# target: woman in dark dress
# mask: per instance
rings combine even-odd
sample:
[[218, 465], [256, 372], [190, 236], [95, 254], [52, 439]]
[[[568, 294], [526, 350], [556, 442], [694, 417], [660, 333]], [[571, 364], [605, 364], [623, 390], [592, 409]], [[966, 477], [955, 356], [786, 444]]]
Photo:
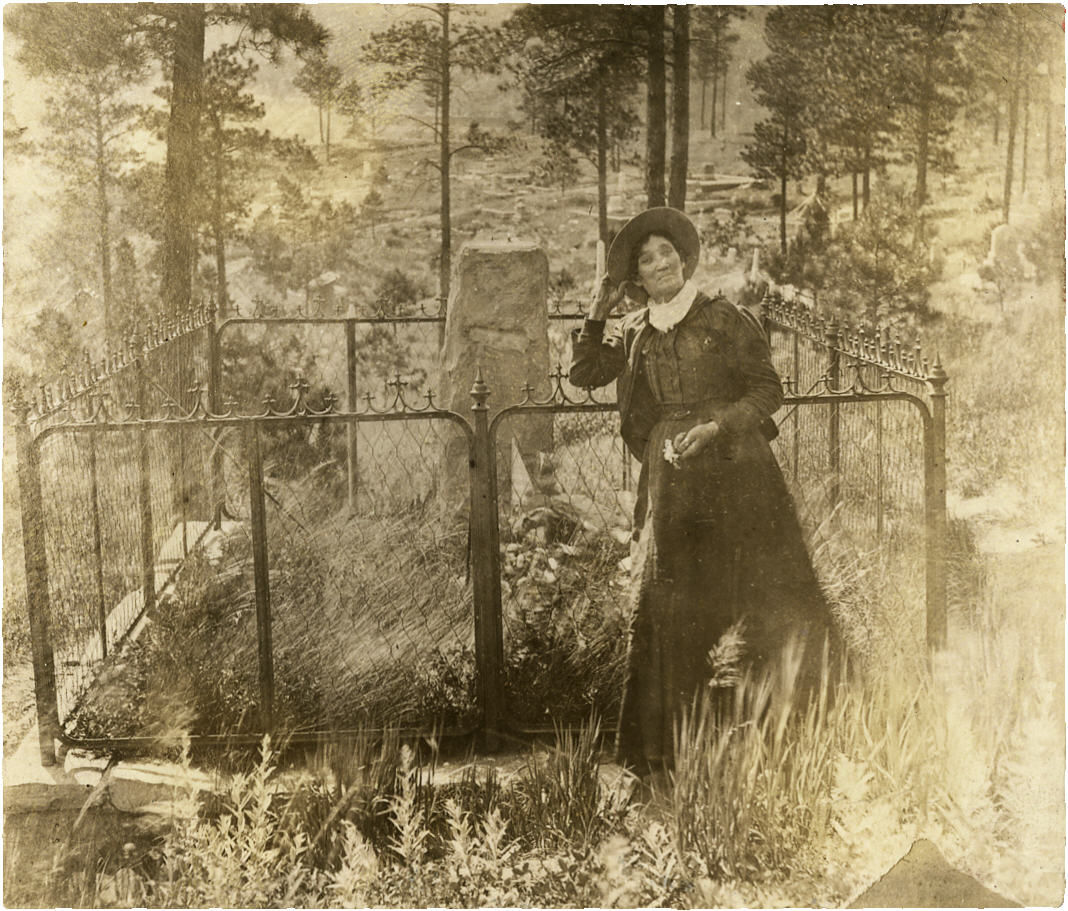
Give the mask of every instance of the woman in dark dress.
[[[834, 637], [833, 624], [803, 541], [794, 506], [768, 442], [776, 434], [770, 417], [782, 404], [781, 382], [771, 363], [769, 345], [757, 322], [725, 299], [705, 296], [690, 281], [699, 259], [699, 237], [684, 213], [664, 207], [647, 210], [626, 223], [609, 250], [606, 274], [582, 328], [574, 333], [570, 382], [579, 387], [597, 387], [616, 381], [623, 440], [642, 465], [635, 516], [638, 598], [632, 623], [618, 744], [621, 761], [642, 773], [671, 765], [676, 716], [710, 677], [709, 652], [732, 625], [741, 632], [746, 663], [767, 664], [792, 637], [804, 650], [802, 677], [815, 682], [826, 639]], [[649, 305], [625, 315], [607, 334], [604, 321], [624, 295]]]

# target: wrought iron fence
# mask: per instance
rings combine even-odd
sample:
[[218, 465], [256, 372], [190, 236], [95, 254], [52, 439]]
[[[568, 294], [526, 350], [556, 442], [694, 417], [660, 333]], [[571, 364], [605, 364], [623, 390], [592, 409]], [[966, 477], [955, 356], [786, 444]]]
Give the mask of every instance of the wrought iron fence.
[[[777, 416], [780, 435], [775, 444], [776, 454], [819, 545], [835, 551], [838, 566], [850, 565], [853, 577], [868, 575], [881, 579], [881, 590], [870, 595], [881, 603], [873, 607], [872, 623], [887, 621], [913, 627], [914, 638], [926, 640], [931, 647], [941, 647], [946, 635], [945, 576], [945, 408], [947, 376], [940, 363], [928, 364], [918, 345], [906, 345], [880, 327], [850, 327], [820, 317], [805, 305], [770, 294], [762, 304], [774, 362], [788, 392], [787, 406]], [[926, 570], [921, 576], [914, 568], [921, 561]]]
[[[557, 369], [547, 399], [526, 397], [489, 418], [486, 384], [476, 380], [470, 415], [443, 410], [395, 376], [384, 401], [351, 383], [361, 327], [392, 321], [349, 317], [313, 320], [345, 339], [346, 398], [331, 383], [298, 379], [257, 406], [223, 394], [219, 374], [226, 347], [211, 319], [190, 324], [176, 341], [153, 346], [57, 404], [46, 397], [26, 406], [17, 441], [42, 758], [54, 758], [54, 740], [99, 745], [151, 743], [168, 723], [185, 724], [204, 742], [250, 740], [271, 729], [309, 737], [377, 723], [484, 733], [542, 728], [550, 720], [578, 721], [592, 710], [610, 716], [620, 687], [628, 542], [636, 470], [620, 442], [613, 394], [574, 390]], [[905, 561], [899, 596], [936, 646], [945, 637], [945, 374], [886, 341], [831, 328], [785, 302], [770, 300], [765, 313], [774, 357], [788, 389], [776, 449], [818, 546], [867, 573], [878, 559]], [[581, 319], [581, 313], [556, 313], [554, 326]], [[273, 321], [302, 327], [311, 317]], [[922, 578], [923, 591], [904, 590]]]
[[[381, 726], [470, 731], [477, 710], [469, 547], [483, 547], [463, 514], [434, 492], [448, 465], [470, 478], [472, 430], [463, 416], [435, 408], [429, 397], [412, 406], [399, 387], [391, 402], [365, 401], [357, 412], [339, 411], [332, 395], [309, 401], [306, 383], [297, 383], [290, 402], [249, 415], [209, 412], [203, 391], [187, 411], [170, 404], [156, 415], [136, 407], [71, 409], [35, 437], [24, 422], [19, 439], [28, 585], [43, 757], [54, 757], [54, 740], [96, 747], [147, 747], [180, 728], [202, 742], [242, 742], [279, 729], [296, 738]], [[206, 484], [221, 453], [226, 511], [202, 495], [178, 524], [164, 507], [174, 463], [152, 458], [156, 451], [174, 451], [185, 437], [185, 475]], [[345, 488], [344, 460], [319, 457], [343, 446], [347, 430], [355, 427], [368, 443], [360, 515], [337, 509]], [[88, 483], [72, 501], [62, 480], [83, 465], [83, 450], [107, 447], [115, 497]], [[115, 546], [96, 546], [88, 525], [107, 515], [109, 530], [128, 532]], [[108, 580], [97, 599], [84, 598], [94, 577]], [[306, 450], [311, 432], [321, 438], [318, 452]]]

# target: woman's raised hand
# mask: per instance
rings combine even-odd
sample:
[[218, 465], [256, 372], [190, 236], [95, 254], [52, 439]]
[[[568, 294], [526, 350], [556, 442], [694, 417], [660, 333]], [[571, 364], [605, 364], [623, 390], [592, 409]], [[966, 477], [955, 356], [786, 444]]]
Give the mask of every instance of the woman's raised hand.
[[613, 290], [609, 276], [606, 272], [599, 285], [595, 297], [587, 317], [592, 320], [602, 321], [606, 320], [614, 308], [624, 298], [624, 283]]
[[678, 433], [673, 440], [674, 449], [679, 455], [680, 461], [684, 461], [696, 455], [706, 448], [715, 438], [719, 431], [719, 425], [713, 420], [706, 423], [697, 424], [688, 431]]

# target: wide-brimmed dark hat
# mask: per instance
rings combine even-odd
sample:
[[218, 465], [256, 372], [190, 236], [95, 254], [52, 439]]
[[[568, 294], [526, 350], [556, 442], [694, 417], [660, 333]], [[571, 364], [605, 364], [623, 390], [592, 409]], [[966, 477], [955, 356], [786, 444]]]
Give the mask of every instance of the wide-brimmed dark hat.
[[620, 230], [612, 242], [606, 261], [606, 270], [613, 287], [633, 277], [629, 274], [634, 245], [652, 233], [662, 232], [668, 234], [679, 247], [678, 251], [683, 260], [683, 274], [686, 279], [692, 277], [699, 259], [700, 243], [698, 232], [692, 221], [680, 210], [669, 207], [654, 207], [646, 210], [629, 220]]

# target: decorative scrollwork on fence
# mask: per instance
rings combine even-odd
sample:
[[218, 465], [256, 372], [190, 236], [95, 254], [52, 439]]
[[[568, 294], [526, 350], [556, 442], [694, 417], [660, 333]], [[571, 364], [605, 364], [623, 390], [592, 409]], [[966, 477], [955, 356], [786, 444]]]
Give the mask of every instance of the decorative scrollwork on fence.
[[595, 394], [595, 387], [578, 389], [578, 394], [570, 390], [577, 390], [568, 382], [568, 372], [558, 363], [548, 374], [549, 389], [547, 394], [539, 398], [535, 387], [529, 383], [524, 385], [520, 391], [523, 397], [517, 404], [521, 406], [568, 406], [613, 404], [612, 400], [598, 398]]

